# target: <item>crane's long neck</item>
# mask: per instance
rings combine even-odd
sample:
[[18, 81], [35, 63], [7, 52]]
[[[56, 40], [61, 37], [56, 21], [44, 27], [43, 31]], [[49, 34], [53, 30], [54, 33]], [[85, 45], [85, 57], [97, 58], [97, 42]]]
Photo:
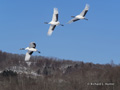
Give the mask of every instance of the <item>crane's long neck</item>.
[[25, 48], [20, 48], [20, 50], [25, 50]]
[[73, 18], [76, 16], [71, 16]]
[[44, 22], [44, 24], [50, 24], [48, 22]]

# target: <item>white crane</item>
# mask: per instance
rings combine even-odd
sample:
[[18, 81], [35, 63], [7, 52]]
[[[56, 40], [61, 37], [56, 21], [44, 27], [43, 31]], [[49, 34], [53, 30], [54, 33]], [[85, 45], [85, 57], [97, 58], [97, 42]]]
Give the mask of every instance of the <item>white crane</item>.
[[36, 43], [32, 42], [31, 42], [29, 46], [30, 47], [24, 48], [19, 49], [22, 50], [28, 50], [28, 52], [27, 52], [25, 57], [25, 61], [29, 61], [31, 56], [33, 52], [37, 52], [40, 53], [40, 50], [39, 52], [36, 48], [35, 50], [36, 46]]
[[57, 25], [65, 26], [62, 24], [61, 25], [59, 21], [58, 20], [58, 9], [56, 8], [54, 8], [53, 17], [52, 16], [52, 21], [48, 23], [49, 22], [43, 22], [46, 24], [50, 24], [50, 25], [48, 32], [49, 37], [50, 36], [54, 30]]
[[79, 20], [82, 19], [88, 20], [89, 19], [85, 18], [85, 16], [89, 9], [89, 5], [87, 3], [84, 9], [79, 15], [75, 16], [70, 16], [74, 18], [68, 22], [70, 24], [71, 23]]

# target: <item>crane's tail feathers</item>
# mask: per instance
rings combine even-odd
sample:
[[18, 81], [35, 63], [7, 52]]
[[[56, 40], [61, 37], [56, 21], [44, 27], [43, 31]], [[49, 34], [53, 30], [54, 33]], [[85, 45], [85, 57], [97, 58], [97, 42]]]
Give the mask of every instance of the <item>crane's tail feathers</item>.
[[86, 17], [85, 20], [88, 20]]
[[38, 51], [36, 52], [40, 53], [42, 52]]
[[61, 24], [59, 25], [63, 26], [65, 25]]

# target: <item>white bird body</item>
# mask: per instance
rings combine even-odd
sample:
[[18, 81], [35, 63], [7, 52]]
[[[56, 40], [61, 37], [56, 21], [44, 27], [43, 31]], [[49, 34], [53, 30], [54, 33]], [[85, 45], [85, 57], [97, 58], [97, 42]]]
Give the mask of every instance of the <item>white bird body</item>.
[[89, 20], [85, 18], [85, 16], [89, 9], [89, 5], [87, 3], [84, 9], [79, 15], [75, 16], [76, 17], [72, 16], [73, 17], [75, 17], [67, 23], [71, 24], [70, 23], [80, 20], [81, 19]]
[[84, 19], [86, 17], [80, 16], [82, 15], [78, 15], [74, 18], [79, 19]]
[[24, 49], [27, 50], [36, 52], [38, 50], [34, 48], [30, 48], [28, 47]]
[[52, 21], [50, 22], [49, 23], [49, 24], [54, 25], [59, 25], [61, 23], [59, 21], [55, 22], [56, 21]]
[[28, 50], [28, 52], [27, 52], [25, 57], [25, 61], [29, 61], [31, 56], [33, 52], [38, 52], [39, 53], [41, 52], [37, 50], [36, 47], [36, 43], [32, 42], [31, 42], [29, 47], [25, 48], [21, 48], [20, 50]]
[[46, 21], [45, 24], [50, 24], [50, 25], [48, 32], [49, 37], [50, 36], [54, 30], [56, 26], [61, 25], [62, 26], [64, 25], [60, 24], [60, 22], [58, 20], [58, 9], [56, 8], [54, 8], [53, 17], [52, 16], [52, 21], [48, 23]]

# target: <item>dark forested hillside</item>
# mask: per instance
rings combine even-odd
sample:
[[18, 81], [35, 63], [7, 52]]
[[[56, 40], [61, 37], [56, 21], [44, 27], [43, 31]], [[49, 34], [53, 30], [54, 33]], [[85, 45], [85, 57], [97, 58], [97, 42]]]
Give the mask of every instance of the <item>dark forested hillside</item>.
[[30, 61], [32, 65], [28, 66], [27, 64], [24, 60], [24, 55], [13, 54], [0, 51], [0, 90], [120, 90], [120, 66], [118, 65], [107, 64], [103, 65], [100, 64], [86, 63], [78, 61], [66, 60], [60, 60], [56, 58], [51, 58], [40, 56], [32, 56]]

